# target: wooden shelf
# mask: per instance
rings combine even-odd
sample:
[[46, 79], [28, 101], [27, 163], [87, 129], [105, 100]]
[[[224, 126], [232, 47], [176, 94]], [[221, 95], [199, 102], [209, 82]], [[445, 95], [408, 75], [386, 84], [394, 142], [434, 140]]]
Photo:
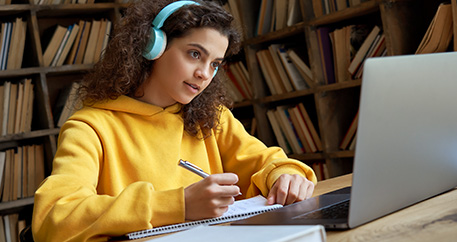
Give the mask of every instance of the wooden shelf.
[[0, 136], [0, 142], [15, 141], [29, 139], [46, 136], [52, 135], [56, 135], [58, 134], [60, 129], [58, 128], [51, 128], [53, 129], [38, 130], [30, 132], [25, 133], [13, 134], [4, 136]]
[[306, 25], [305, 21], [283, 29], [282, 29], [278, 31], [271, 32], [266, 34], [246, 40], [244, 44], [247, 45], [253, 45], [271, 41], [291, 36], [302, 33], [304, 32], [304, 28]]
[[364, 2], [357, 6], [352, 7], [336, 12], [313, 19], [309, 21], [309, 25], [312, 26], [328, 25], [352, 18], [353, 18], [369, 14], [374, 12], [379, 11], [379, 5], [382, 0], [369, 0], [371, 1]]
[[0, 203], [0, 214], [6, 214], [16, 212], [28, 206], [32, 206], [34, 202], [34, 197], [27, 197], [29, 198], [25, 198], [13, 201], [5, 202]]

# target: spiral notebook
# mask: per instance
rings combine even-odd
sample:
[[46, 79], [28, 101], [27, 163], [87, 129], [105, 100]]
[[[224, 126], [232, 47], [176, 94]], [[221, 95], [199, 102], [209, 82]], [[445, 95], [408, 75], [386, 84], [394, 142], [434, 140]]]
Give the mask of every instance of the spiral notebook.
[[194, 221], [187, 222], [165, 226], [157, 227], [150, 229], [138, 231], [126, 234], [124, 236], [114, 239], [130, 240], [142, 238], [156, 235], [170, 233], [185, 230], [201, 225], [211, 225], [231, 222], [244, 219], [256, 215], [269, 211], [282, 207], [280, 204], [268, 205], [265, 197], [259, 195], [254, 197], [247, 199], [236, 201], [233, 205], [229, 206], [229, 210], [219, 217]]

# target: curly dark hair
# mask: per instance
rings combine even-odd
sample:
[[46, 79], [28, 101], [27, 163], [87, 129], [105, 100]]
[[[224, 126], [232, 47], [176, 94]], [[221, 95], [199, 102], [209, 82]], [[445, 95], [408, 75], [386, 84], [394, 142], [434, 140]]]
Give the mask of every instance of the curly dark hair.
[[[126, 8], [125, 15], [114, 27], [112, 35], [101, 59], [84, 78], [78, 92], [80, 100], [89, 105], [109, 99], [115, 99], [122, 95], [133, 97], [140, 86], [150, 75], [154, 61], [146, 59], [141, 55], [149, 39], [151, 24], [159, 11], [175, 0], [141, 0]], [[218, 4], [206, 1], [194, 0], [200, 5], [185, 5], [169, 16], [161, 29], [167, 34], [167, 41], [170, 42], [174, 39], [186, 36], [191, 29], [207, 27], [215, 29], [228, 38], [229, 43], [225, 58], [237, 54], [240, 48], [240, 35], [233, 22], [233, 17]], [[185, 130], [192, 136], [206, 138], [211, 134], [211, 129], [216, 128], [219, 122], [219, 116], [222, 105], [230, 108], [233, 102], [226, 94], [222, 79], [216, 75], [205, 90], [188, 104], [182, 106], [180, 112], [183, 118]]]

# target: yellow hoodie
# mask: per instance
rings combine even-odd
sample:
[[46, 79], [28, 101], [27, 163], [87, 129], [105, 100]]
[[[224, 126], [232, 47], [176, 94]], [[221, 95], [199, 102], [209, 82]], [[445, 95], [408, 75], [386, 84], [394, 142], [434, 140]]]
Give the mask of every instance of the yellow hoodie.
[[177, 113], [181, 104], [176, 104], [165, 109], [130, 98], [125, 95], [115, 99], [78, 110], [63, 126], [59, 136], [58, 149], [54, 158], [52, 174], [46, 179], [36, 193], [32, 224], [35, 241], [107, 241], [109, 237], [122, 235], [130, 232], [164, 225], [185, 222], [184, 188], [202, 179], [202, 178], [178, 166], [179, 159], [190, 161], [210, 174], [232, 172], [239, 176], [238, 186], [245, 197], [251, 197], [260, 193], [266, 196], [271, 186], [281, 174], [301, 174], [316, 184], [316, 178], [312, 170], [301, 162], [289, 159], [281, 149], [276, 147], [268, 148], [256, 138], [248, 134], [240, 122], [236, 120], [228, 109], [224, 109], [221, 116], [221, 126], [213, 131], [210, 137], [203, 140], [190, 136], [184, 131], [182, 117]]

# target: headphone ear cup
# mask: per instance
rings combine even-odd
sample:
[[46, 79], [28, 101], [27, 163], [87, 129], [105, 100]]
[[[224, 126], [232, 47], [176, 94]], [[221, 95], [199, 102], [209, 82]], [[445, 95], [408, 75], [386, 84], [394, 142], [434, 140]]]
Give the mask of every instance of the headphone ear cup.
[[167, 42], [167, 38], [165, 32], [159, 29], [157, 29], [153, 27], [151, 27], [151, 35], [146, 47], [143, 52], [143, 57], [144, 57], [149, 60], [153, 60], [157, 59], [162, 55], [165, 50], [165, 49]]
[[218, 67], [216, 67], [213, 73], [212, 79], [213, 78], [216, 76], [218, 69]]

